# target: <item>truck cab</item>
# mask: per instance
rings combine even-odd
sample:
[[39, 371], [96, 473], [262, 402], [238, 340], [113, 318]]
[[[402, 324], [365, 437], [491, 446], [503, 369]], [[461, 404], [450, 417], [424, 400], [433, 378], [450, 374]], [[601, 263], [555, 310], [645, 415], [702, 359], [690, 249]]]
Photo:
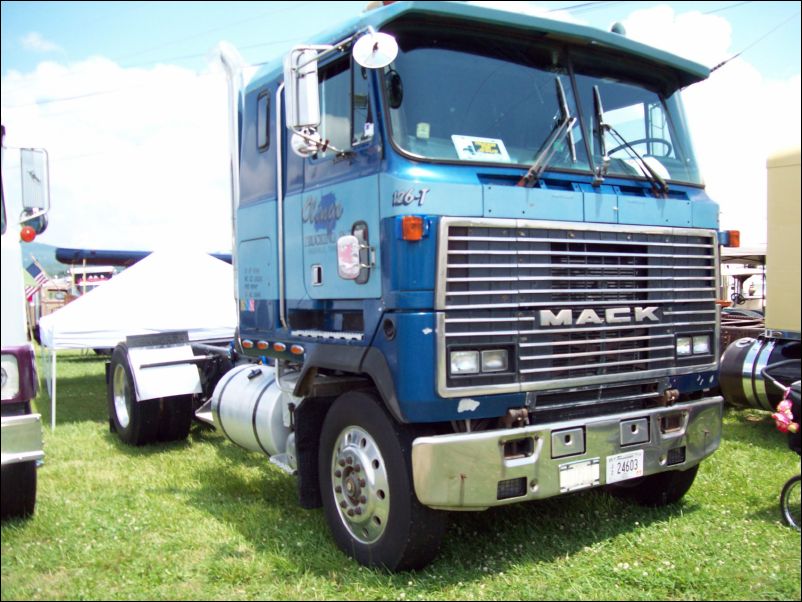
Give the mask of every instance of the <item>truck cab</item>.
[[[0, 514], [4, 520], [8, 518], [24, 518], [34, 513], [37, 487], [37, 467], [44, 457], [41, 418], [33, 409], [32, 402], [38, 392], [38, 383], [34, 350], [27, 334], [25, 286], [23, 276], [21, 245], [43, 232], [47, 225], [47, 213], [49, 209], [49, 181], [47, 154], [41, 149], [13, 149], [18, 153], [22, 186], [21, 190], [22, 210], [18, 219], [6, 194], [6, 181], [2, 181], [2, 406], [2, 502]], [[5, 126], [2, 130], [3, 165], [5, 165]]]
[[[416, 2], [387, 5], [319, 38], [257, 74], [238, 96], [238, 194], [234, 208], [240, 346], [243, 354], [295, 370], [291, 392], [296, 398], [341, 398], [363, 390], [397, 426], [412, 433], [409, 464], [415, 499], [428, 509], [480, 509], [600, 485], [614, 485], [656, 502], [678, 499], [690, 485], [699, 462], [719, 446], [721, 399], [715, 395], [719, 328], [716, 304], [718, 206], [705, 193], [679, 94], [684, 87], [707, 78], [708, 69], [611, 33], [466, 5]], [[364, 519], [346, 513], [361, 506], [337, 491], [353, 483], [330, 463], [352, 445], [344, 434], [319, 464], [323, 501], [346, 531], [344, 548], [356, 540], [362, 557], [386, 534], [378, 528], [361, 531]], [[361, 65], [351, 47], [375, 31], [393, 36], [398, 54], [379, 68]], [[296, 449], [299, 458], [320, 448]]]

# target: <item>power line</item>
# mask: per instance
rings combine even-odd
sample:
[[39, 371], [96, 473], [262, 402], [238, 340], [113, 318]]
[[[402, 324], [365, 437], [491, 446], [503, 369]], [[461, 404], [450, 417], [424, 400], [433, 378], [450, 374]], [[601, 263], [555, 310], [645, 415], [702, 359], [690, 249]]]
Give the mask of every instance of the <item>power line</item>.
[[751, 43], [734, 55], [716, 65], [710, 69], [710, 73], [722, 67], [762, 41], [777, 30], [796, 17], [800, 15], [800, 11], [797, 11], [779, 24]]

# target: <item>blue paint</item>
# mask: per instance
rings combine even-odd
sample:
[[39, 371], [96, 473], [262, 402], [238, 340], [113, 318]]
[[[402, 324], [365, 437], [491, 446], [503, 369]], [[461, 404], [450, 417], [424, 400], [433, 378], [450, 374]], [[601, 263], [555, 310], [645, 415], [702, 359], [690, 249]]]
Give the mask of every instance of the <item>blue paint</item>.
[[[403, 416], [412, 423], [498, 417], [526, 403], [524, 393], [469, 397], [480, 404], [471, 412], [458, 412], [461, 397], [444, 399], [437, 392], [436, 314], [433, 309], [437, 267], [438, 224], [443, 216], [706, 228], [718, 228], [718, 207], [700, 187], [670, 182], [668, 198], [656, 198], [649, 183], [634, 177], [606, 177], [602, 185], [594, 185], [592, 173], [547, 170], [533, 188], [516, 186], [529, 167], [450, 161], [428, 161], [401, 152], [389, 138], [380, 72], [372, 71], [368, 77], [370, 112], [375, 121], [374, 138], [342, 155], [329, 152], [302, 159], [291, 151], [287, 131], [277, 131], [275, 93], [283, 76], [281, 61], [273, 61], [254, 78], [245, 91], [240, 164], [241, 203], [236, 212], [237, 231], [236, 256], [240, 333], [243, 338], [304, 345], [308, 354], [323, 343], [303, 336], [290, 336], [293, 330], [353, 331], [360, 324], [362, 338], [324, 344], [377, 348], [387, 360]], [[502, 27], [600, 44], [599, 48], [618, 49], [650, 65], [669, 69], [678, 87], [706, 78], [708, 69], [611, 33], [520, 15], [512, 25], [504, 13], [463, 4], [414, 2], [394, 4], [368, 13], [315, 41], [322, 44], [345, 38], [369, 24], [377, 29], [413, 12], [431, 18], [464, 18], [479, 27]], [[356, 225], [365, 225], [375, 261], [364, 284], [338, 275], [337, 239], [353, 233]], [[278, 244], [276, 160], [280, 143], [283, 157], [285, 272], [285, 297], [290, 332], [279, 325]], [[255, 112], [259, 95], [270, 93], [269, 147], [258, 149]], [[425, 229], [421, 241], [404, 241], [400, 235], [401, 218], [408, 215], [423, 216]], [[711, 374], [671, 377], [671, 386], [687, 393], [710, 387]], [[384, 320], [393, 322], [395, 335], [390, 338], [381, 327]], [[336, 56], [326, 59], [327, 64], [344, 59]], [[288, 355], [270, 353], [262, 359]]]

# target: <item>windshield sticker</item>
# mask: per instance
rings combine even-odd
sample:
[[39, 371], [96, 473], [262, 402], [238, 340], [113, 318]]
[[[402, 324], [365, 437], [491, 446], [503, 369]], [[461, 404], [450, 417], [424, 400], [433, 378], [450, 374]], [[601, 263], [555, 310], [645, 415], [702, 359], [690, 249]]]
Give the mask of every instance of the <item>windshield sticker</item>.
[[510, 162], [509, 156], [502, 140], [501, 139], [485, 138], [472, 136], [452, 135], [452, 139], [459, 158], [463, 160], [503, 162]]

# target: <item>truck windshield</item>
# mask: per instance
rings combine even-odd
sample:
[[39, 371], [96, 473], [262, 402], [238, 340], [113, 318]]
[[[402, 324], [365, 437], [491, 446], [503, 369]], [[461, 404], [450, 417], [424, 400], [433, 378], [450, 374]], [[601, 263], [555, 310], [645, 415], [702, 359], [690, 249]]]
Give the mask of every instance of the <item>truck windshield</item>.
[[529, 39], [518, 42], [513, 37], [469, 36], [453, 31], [398, 28], [395, 33], [400, 48], [398, 57], [385, 71], [384, 76], [392, 139], [400, 150], [419, 159], [452, 162], [477, 162], [530, 167], [541, 154], [545, 142], [564, 119], [564, 106], [555, 90], [555, 78], [564, 89], [568, 112], [576, 118], [568, 135], [558, 138], [545, 170], [590, 172], [603, 164], [603, 148], [599, 136], [604, 135], [608, 157], [605, 175], [644, 178], [643, 171], [624, 146], [599, 130], [594, 110], [593, 87], [597, 85], [604, 100], [604, 120], [623, 136], [663, 179], [702, 184], [690, 146], [678, 94], [658, 92], [659, 80], [634, 62], [618, 61], [614, 64], [578, 49], [558, 48]]

